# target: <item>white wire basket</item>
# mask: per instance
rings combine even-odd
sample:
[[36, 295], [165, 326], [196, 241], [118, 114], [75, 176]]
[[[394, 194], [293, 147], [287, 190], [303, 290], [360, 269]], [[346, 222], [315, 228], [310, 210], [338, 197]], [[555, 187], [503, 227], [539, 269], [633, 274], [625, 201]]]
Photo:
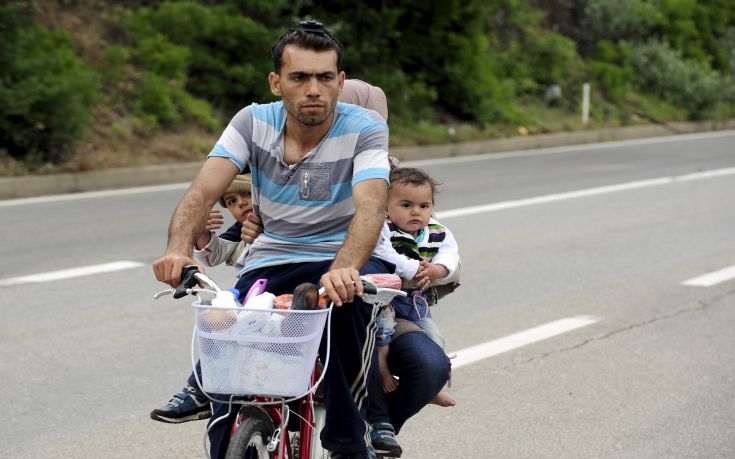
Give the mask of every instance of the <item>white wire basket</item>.
[[324, 328], [330, 309], [308, 310], [250, 309], [242, 307], [232, 308], [213, 307], [194, 302], [194, 308], [202, 374], [202, 387], [206, 393], [220, 394], [294, 397], [302, 395], [310, 390], [310, 379]]

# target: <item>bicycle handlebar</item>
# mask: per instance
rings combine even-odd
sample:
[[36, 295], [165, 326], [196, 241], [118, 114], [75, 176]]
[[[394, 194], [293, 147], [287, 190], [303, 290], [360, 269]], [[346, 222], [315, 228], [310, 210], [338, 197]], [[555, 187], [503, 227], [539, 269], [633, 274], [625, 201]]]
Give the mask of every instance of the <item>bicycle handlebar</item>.
[[[195, 265], [183, 267], [181, 281], [175, 289], [170, 289], [157, 293], [154, 297], [156, 299], [165, 294], [172, 293], [175, 299], [179, 299], [190, 294], [198, 292], [193, 288], [198, 284], [203, 284], [210, 290], [216, 293], [221, 291], [221, 288], [209, 277], [199, 271]], [[396, 289], [381, 287], [364, 277], [361, 277], [363, 288], [362, 300], [367, 303], [386, 305], [397, 296], [403, 297], [407, 296], [406, 292]], [[324, 296], [325, 290], [323, 287], [318, 290], [320, 296]]]
[[[203, 292], [217, 293], [222, 290], [213, 280], [203, 273], [198, 271], [196, 266], [191, 265], [183, 268], [181, 280], [175, 288], [163, 290], [153, 295], [155, 300], [167, 294], [172, 294], [175, 299], [179, 299], [190, 294], [197, 294]], [[197, 284], [203, 285], [207, 288], [201, 289], [195, 288]]]
[[182, 298], [188, 294], [187, 289], [192, 288], [197, 284], [197, 280], [194, 274], [198, 273], [198, 269], [194, 266], [185, 266], [182, 271], [181, 280], [179, 284], [174, 290], [173, 297], [176, 299]]

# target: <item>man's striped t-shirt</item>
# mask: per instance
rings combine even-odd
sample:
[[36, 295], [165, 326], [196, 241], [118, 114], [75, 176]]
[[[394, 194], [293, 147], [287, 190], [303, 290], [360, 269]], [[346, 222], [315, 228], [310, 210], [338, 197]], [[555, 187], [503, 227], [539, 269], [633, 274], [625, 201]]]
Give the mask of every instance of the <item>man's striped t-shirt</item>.
[[355, 105], [338, 103], [331, 129], [318, 145], [298, 162], [289, 166], [284, 163], [284, 131], [286, 112], [282, 101], [269, 104], [254, 104], [245, 108], [234, 116], [209, 156], [228, 158], [236, 164], [242, 172], [248, 163], [252, 173], [252, 194], [254, 211], [263, 221], [264, 231], [251, 246], [246, 258], [238, 263], [242, 265], [238, 275], [256, 268], [297, 262], [326, 260], [334, 258], [345, 238], [347, 230], [355, 211], [351, 189], [356, 183], [368, 179], [382, 179], [388, 181], [389, 172], [388, 153], [388, 130], [384, 120], [375, 112]]

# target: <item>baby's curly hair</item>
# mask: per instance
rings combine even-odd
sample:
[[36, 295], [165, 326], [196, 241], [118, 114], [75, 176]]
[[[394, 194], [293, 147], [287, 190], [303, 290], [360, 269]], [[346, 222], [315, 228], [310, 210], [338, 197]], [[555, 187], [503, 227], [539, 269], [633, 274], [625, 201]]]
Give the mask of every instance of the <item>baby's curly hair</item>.
[[412, 168], [404, 167], [391, 170], [390, 175], [390, 186], [392, 187], [396, 184], [402, 183], [417, 186], [428, 184], [430, 186], [432, 194], [432, 199], [438, 192], [438, 187], [442, 184], [429, 176], [429, 174], [422, 170], [417, 168]]

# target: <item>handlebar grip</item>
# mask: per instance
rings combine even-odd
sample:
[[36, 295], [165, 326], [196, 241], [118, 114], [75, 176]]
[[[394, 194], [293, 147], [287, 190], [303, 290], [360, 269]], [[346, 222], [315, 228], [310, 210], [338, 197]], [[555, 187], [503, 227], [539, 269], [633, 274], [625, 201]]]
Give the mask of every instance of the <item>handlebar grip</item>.
[[363, 288], [363, 292], [366, 294], [377, 294], [377, 289], [375, 285], [371, 283], [364, 280], [362, 280]]
[[195, 286], [198, 282], [194, 276], [198, 271], [197, 266], [187, 266], [182, 269], [182, 274], [181, 281], [174, 291], [173, 296], [176, 300], [187, 295], [186, 290]]

